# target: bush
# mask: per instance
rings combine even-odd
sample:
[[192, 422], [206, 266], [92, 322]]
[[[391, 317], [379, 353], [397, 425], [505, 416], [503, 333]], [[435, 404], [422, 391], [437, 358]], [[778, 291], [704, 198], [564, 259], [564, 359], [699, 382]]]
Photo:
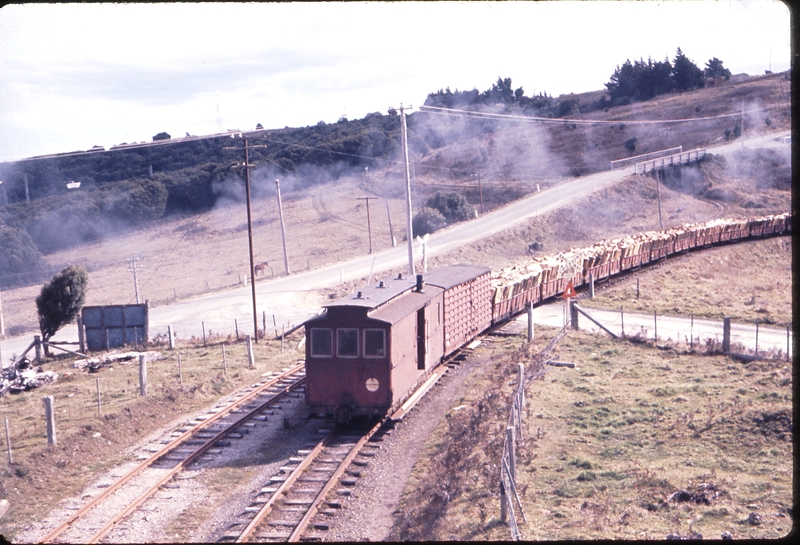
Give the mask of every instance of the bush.
[[[76, 318], [85, 301], [86, 288], [88, 281], [88, 274], [83, 267], [71, 265], [55, 275], [50, 282], [45, 284], [35, 302], [42, 336], [42, 341], [47, 342], [61, 328]], [[48, 348], [45, 344], [45, 354]]]
[[423, 236], [426, 234], [432, 233], [446, 226], [447, 222], [444, 216], [436, 209], [428, 207], [423, 207], [414, 217], [412, 221], [412, 229], [415, 236]]
[[474, 207], [460, 194], [453, 192], [446, 194], [438, 192], [426, 202], [426, 207], [437, 210], [445, 219], [447, 224], [467, 220], [473, 218], [475, 213]]
[[624, 145], [625, 149], [632, 153], [635, 151], [637, 142], [637, 138], [635, 136], [628, 139], [624, 142]]

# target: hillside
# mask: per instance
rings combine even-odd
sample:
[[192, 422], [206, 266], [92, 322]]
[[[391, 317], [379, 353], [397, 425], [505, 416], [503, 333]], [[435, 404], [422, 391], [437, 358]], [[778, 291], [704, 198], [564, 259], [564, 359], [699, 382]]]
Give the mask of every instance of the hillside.
[[[33, 303], [39, 284], [69, 263], [81, 263], [90, 270], [89, 304], [128, 302], [134, 295], [126, 258], [140, 257], [145, 268], [139, 281], [142, 294], [154, 304], [238, 285], [248, 269], [243, 181], [221, 162], [166, 172], [154, 171], [154, 177], [118, 184], [96, 182], [96, 190], [67, 195], [50, 195], [30, 202], [13, 202], [0, 210], [0, 232], [3, 305], [8, 336], [36, 329]], [[648, 132], [645, 126], [630, 123], [638, 119], [674, 119], [736, 111], [745, 97], [750, 111], [761, 106], [745, 120], [745, 135], [788, 128], [790, 115], [789, 82], [781, 73], [744, 82], [661, 97], [651, 101], [599, 110], [577, 116], [587, 120], [615, 120], [614, 124], [592, 125], [536, 124], [490, 120], [476, 120], [417, 112], [409, 117], [410, 140], [418, 143], [412, 162], [414, 211], [437, 191], [461, 192], [477, 210], [489, 211], [519, 197], [569, 177], [608, 168], [608, 161], [630, 155], [623, 143], [636, 135], [636, 154], [683, 144], [685, 149], [721, 141], [736, 118], [722, 118], [702, 123], [670, 125]], [[390, 226], [399, 243], [403, 239], [405, 206], [402, 167], [398, 162], [373, 160], [370, 167], [347, 166], [340, 162], [330, 169], [306, 163], [280, 176], [293, 272], [366, 253], [368, 247], [364, 194], [386, 199], [372, 202], [371, 229], [376, 250], [390, 245]], [[702, 219], [723, 211], [747, 215], [786, 211], [790, 198], [790, 155], [788, 146], [781, 150], [743, 151], [734, 157], [710, 159], [678, 180], [667, 179], [664, 184], [698, 205], [680, 205], [665, 216], [671, 224]], [[271, 262], [271, 274], [282, 274], [282, 252], [275, 195], [275, 164], [253, 151], [254, 236], [256, 260]], [[548, 228], [534, 236], [547, 238], [548, 247], [594, 242], [606, 230], [619, 232], [657, 227], [636, 211], [643, 208], [623, 190], [600, 218], [588, 223], [581, 213], [547, 236]], [[362, 120], [306, 128], [306, 137], [318, 138], [317, 149], [295, 148], [321, 154], [324, 135], [337, 135], [334, 141], [344, 143], [348, 131], [369, 126], [385, 137], [383, 153], [390, 154], [398, 116], [374, 114]], [[486, 247], [494, 260], [506, 260], [527, 252], [527, 242], [509, 250]], [[224, 152], [220, 159], [236, 163], [236, 150], [222, 150], [222, 143], [210, 140], [186, 144]], [[182, 143], [146, 148], [175, 156], [175, 165], [186, 166], [188, 159], [179, 159]], [[164, 216], [153, 220], [142, 213], [141, 201], [153, 203], [160, 200]], [[647, 195], [642, 203], [654, 197], [651, 182], [644, 178], [635, 184]], [[135, 228], [121, 218], [126, 211], [136, 214], [142, 226]], [[572, 99], [594, 103], [597, 94], [570, 95]], [[304, 129], [285, 129], [281, 138], [301, 135]], [[325, 229], [325, 241], [316, 238], [320, 225]], [[181, 199], [195, 204], [170, 208]], [[426, 142], [433, 144], [424, 153], [418, 148]], [[275, 132], [269, 131], [264, 140], [276, 140]], [[105, 155], [89, 153], [96, 162]], [[158, 184], [168, 187], [166, 199]], [[203, 213], [191, 212], [196, 204]]]

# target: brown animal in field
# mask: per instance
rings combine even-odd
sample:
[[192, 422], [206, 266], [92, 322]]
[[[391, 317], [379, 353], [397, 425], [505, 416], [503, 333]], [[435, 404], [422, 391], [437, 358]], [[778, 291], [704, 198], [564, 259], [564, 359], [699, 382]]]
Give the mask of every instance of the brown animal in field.
[[260, 275], [261, 274], [265, 274], [268, 267], [268, 262], [263, 262], [258, 264], [254, 266], [256, 276]]

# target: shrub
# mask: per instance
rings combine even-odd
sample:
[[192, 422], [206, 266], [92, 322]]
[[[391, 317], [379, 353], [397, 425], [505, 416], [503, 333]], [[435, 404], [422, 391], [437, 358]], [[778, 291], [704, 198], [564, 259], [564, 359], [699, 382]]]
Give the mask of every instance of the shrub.
[[444, 216], [436, 209], [428, 207], [423, 207], [415, 216], [412, 221], [412, 225], [413, 233], [418, 236], [423, 236], [426, 234], [432, 233], [446, 226], [447, 222]]
[[454, 192], [446, 194], [438, 192], [426, 202], [426, 207], [437, 210], [445, 219], [447, 224], [462, 221], [473, 218], [475, 213], [474, 207], [471, 206], [464, 196]]
[[624, 142], [624, 145], [625, 149], [632, 153], [635, 151], [637, 142], [637, 138], [635, 136], [628, 139]]
[[[84, 304], [88, 279], [88, 274], [83, 267], [71, 265], [55, 275], [49, 283], [44, 284], [39, 295], [35, 300], [42, 339], [45, 343], [61, 328], [75, 319]], [[46, 344], [44, 353], [48, 353]]]

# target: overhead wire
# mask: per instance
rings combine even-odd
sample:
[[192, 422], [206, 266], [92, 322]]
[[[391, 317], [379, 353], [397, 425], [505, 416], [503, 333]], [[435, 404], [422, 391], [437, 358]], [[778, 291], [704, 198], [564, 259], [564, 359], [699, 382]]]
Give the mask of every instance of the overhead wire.
[[742, 112], [729, 113], [712, 116], [689, 118], [658, 120], [598, 120], [567, 118], [554, 118], [493, 113], [432, 106], [423, 106], [418, 109], [421, 112], [462, 117], [493, 119], [515, 121], [527, 121], [551, 124], [668, 124], [710, 120], [729, 117], [736, 117], [741, 116]]

